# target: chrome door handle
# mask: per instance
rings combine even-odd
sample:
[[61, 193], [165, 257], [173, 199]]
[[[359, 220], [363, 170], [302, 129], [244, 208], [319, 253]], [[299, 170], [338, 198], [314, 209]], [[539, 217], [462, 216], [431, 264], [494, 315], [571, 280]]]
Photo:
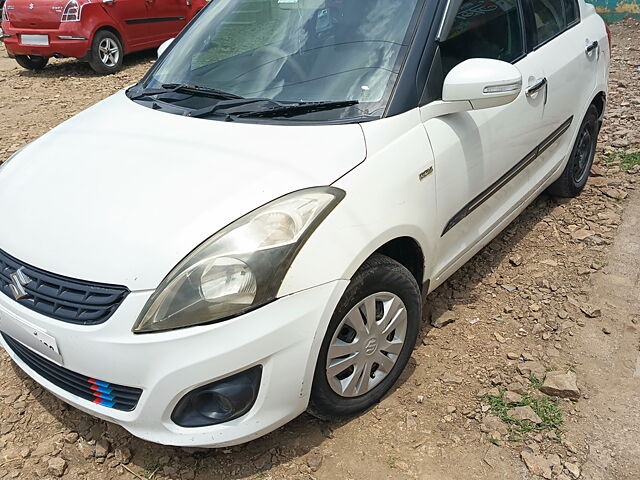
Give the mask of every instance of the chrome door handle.
[[599, 46], [599, 42], [596, 40], [586, 47], [586, 53], [589, 54]]
[[527, 88], [526, 93], [527, 96], [532, 96], [538, 92], [541, 89], [547, 85], [547, 81], [546, 77], [539, 80], [533, 85]]

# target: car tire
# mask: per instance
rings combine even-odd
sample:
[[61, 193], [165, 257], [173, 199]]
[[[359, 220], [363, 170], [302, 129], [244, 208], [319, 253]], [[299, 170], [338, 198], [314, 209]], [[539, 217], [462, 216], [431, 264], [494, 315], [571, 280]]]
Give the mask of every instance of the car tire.
[[600, 125], [598, 111], [594, 105], [591, 105], [585, 116], [579, 129], [576, 141], [574, 145], [567, 165], [561, 176], [548, 189], [548, 193], [554, 196], [566, 198], [574, 197], [580, 194], [584, 188], [588, 180], [595, 155]]
[[15, 58], [16, 62], [22, 67], [29, 70], [38, 71], [44, 69], [47, 64], [49, 60], [47, 57], [26, 55], [16, 55]]
[[398, 380], [412, 353], [420, 329], [422, 310], [422, 297], [417, 281], [406, 267], [386, 256], [376, 254], [367, 260], [354, 276], [334, 311], [321, 347], [315, 371], [308, 411], [316, 417], [325, 420], [335, 420], [356, 415], [379, 402]]
[[106, 30], [100, 30], [95, 35], [92, 44], [91, 51], [89, 57], [89, 64], [94, 71], [100, 74], [114, 74], [122, 68], [124, 51], [121, 40], [111, 31]]

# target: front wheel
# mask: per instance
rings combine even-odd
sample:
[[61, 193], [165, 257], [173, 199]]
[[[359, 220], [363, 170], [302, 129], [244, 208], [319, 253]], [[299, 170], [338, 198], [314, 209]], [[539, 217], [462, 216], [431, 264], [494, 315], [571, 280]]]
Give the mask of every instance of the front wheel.
[[420, 289], [413, 275], [401, 264], [383, 255], [373, 255], [356, 273], [334, 312], [322, 344], [315, 372], [308, 411], [320, 419], [331, 420], [356, 415], [378, 402], [391, 388], [401, 375], [411, 355], [419, 332], [422, 309]]
[[22, 67], [29, 70], [38, 71], [44, 69], [47, 64], [49, 59], [45, 57], [38, 56], [24, 55], [16, 55], [15, 58], [16, 62]]
[[94, 71], [100, 74], [112, 74], [118, 71], [122, 66], [124, 53], [122, 44], [118, 37], [113, 32], [105, 30], [99, 30], [96, 34], [92, 43], [91, 52], [89, 60], [89, 64]]
[[584, 188], [588, 180], [595, 155], [599, 130], [598, 112], [595, 106], [591, 105], [580, 127], [576, 141], [573, 148], [567, 165], [560, 178], [549, 187], [548, 192], [552, 195], [567, 198], [574, 197], [580, 194]]

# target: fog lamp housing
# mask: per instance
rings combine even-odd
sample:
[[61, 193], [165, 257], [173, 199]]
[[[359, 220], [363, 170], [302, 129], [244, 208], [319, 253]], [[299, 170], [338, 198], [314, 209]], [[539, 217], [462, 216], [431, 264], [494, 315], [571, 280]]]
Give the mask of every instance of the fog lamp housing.
[[172, 421], [179, 426], [189, 428], [211, 426], [231, 421], [248, 413], [255, 403], [258, 394], [262, 372], [262, 366], [257, 366], [232, 376], [195, 389], [185, 395], [177, 404], [171, 416]]

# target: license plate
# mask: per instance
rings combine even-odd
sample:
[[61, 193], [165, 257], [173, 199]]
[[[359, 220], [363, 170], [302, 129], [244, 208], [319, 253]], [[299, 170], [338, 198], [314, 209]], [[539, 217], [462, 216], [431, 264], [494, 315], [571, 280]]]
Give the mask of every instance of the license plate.
[[62, 365], [63, 361], [55, 338], [42, 329], [34, 326], [24, 321], [19, 319], [5, 311], [0, 310], [0, 331], [10, 336], [24, 345], [49, 359], [55, 363]]
[[49, 39], [48, 35], [31, 35], [25, 34], [21, 36], [21, 41], [22, 45], [33, 46], [49, 46]]

